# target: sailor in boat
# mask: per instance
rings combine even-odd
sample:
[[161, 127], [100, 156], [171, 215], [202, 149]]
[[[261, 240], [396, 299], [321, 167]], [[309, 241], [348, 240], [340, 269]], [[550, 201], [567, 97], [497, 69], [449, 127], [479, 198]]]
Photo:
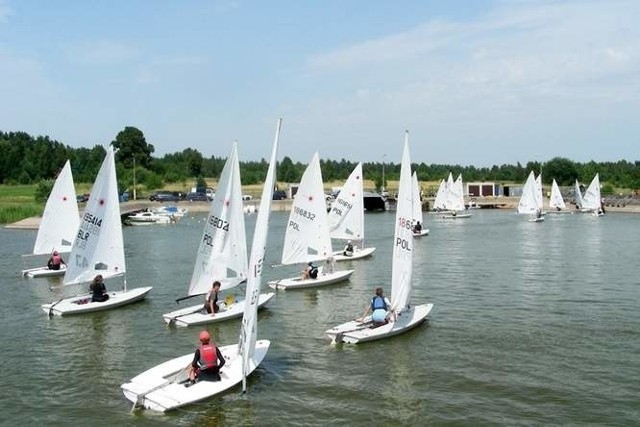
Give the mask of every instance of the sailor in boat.
[[417, 221], [415, 225], [414, 224], [413, 233], [416, 234], [420, 234], [422, 230], [422, 225], [420, 221]]
[[362, 317], [356, 320], [362, 321], [371, 311], [372, 315], [371, 318], [373, 323], [372, 328], [375, 328], [384, 325], [388, 323], [388, 316], [391, 305], [390, 301], [383, 294], [383, 287], [379, 287], [375, 289], [375, 296], [373, 297], [371, 302], [367, 307]]
[[220, 369], [224, 366], [226, 361], [217, 346], [211, 342], [210, 332], [203, 330], [199, 334], [200, 345], [195, 352], [189, 375], [189, 382], [186, 386], [194, 384], [196, 380], [213, 381], [220, 381]]
[[53, 252], [47, 263], [48, 269], [51, 270], [60, 270], [62, 264], [66, 264], [60, 255], [57, 251], [53, 251]]
[[89, 287], [89, 291], [92, 292], [92, 302], [104, 302], [109, 299], [109, 295], [107, 292], [102, 275], [98, 274], [94, 278], [92, 282]]
[[343, 250], [343, 255], [346, 256], [353, 256], [354, 249], [352, 244], [351, 240], [348, 240]]
[[205, 311], [213, 316], [219, 311], [218, 298], [221, 286], [220, 282], [216, 280], [212, 283], [212, 287], [207, 293], [205, 297], [205, 301], [204, 306]]
[[305, 269], [303, 270], [302, 275], [302, 280], [312, 279], [316, 279], [318, 275], [318, 267], [313, 265], [313, 262], [310, 261]]
[[542, 213], [540, 209], [537, 209], [536, 214], [536, 218], [540, 219], [542, 217]]

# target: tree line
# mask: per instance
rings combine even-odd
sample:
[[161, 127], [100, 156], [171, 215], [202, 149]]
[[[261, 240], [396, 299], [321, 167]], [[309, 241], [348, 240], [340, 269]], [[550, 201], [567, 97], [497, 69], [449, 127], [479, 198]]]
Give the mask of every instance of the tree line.
[[[595, 162], [579, 163], [559, 156], [544, 162], [529, 162], [524, 166], [519, 163], [482, 167], [441, 164], [414, 163], [412, 167], [417, 173], [419, 181], [438, 181], [447, 177], [450, 172], [456, 176], [461, 173], [465, 181], [524, 182], [530, 170], [543, 171], [543, 182], [549, 186], [553, 178], [562, 186], [572, 185], [576, 179], [587, 184], [598, 171], [601, 181], [611, 188], [640, 189], [640, 161]], [[75, 182], [93, 182], [106, 153], [105, 146], [97, 144], [90, 148], [74, 148], [45, 136], [34, 137], [24, 132], [0, 132], [0, 184], [32, 184], [54, 179], [66, 161], [70, 160]], [[162, 188], [166, 183], [187, 183], [197, 179], [201, 183], [203, 177], [218, 177], [227, 158], [213, 156], [206, 159], [198, 150], [190, 148], [160, 157], [154, 157], [155, 146], [146, 142], [143, 132], [134, 127], [125, 127], [111, 143], [117, 149], [116, 162], [120, 190], [131, 188], [134, 181], [149, 190]], [[387, 185], [381, 181], [399, 180], [400, 164], [375, 162], [364, 162], [363, 167], [364, 178], [373, 181], [378, 189]], [[358, 162], [343, 159], [339, 160], [321, 160], [323, 177], [326, 182], [345, 181]], [[262, 183], [269, 164], [264, 160], [240, 162], [242, 184], [247, 185]], [[306, 165], [292, 160], [287, 155], [278, 163], [277, 178], [279, 182], [299, 182]]]

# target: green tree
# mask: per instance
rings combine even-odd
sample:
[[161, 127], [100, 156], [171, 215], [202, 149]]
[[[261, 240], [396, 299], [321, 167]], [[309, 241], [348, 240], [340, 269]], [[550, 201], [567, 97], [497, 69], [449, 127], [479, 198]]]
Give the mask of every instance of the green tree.
[[575, 166], [574, 162], [568, 159], [559, 157], [555, 157], [544, 164], [543, 169], [543, 179], [545, 183], [551, 183], [554, 178], [559, 186], [568, 186], [573, 184], [578, 177], [578, 173]]
[[110, 143], [117, 149], [116, 156], [116, 160], [122, 162], [126, 168], [131, 168], [135, 157], [136, 164], [144, 167], [148, 166], [151, 160], [151, 155], [155, 150], [154, 146], [147, 143], [142, 131], [134, 127], [128, 126], [118, 133], [115, 140]]

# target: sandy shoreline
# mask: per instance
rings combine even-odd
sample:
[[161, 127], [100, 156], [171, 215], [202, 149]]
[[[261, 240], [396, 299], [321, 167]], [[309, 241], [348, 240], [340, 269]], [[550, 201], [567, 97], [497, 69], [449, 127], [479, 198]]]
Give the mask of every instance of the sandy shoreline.
[[[478, 200], [478, 205], [482, 208], [494, 208], [504, 210], [515, 210], [518, 204], [519, 198], [503, 198], [490, 198]], [[162, 206], [161, 203], [144, 200], [138, 200], [121, 203], [121, 211], [123, 214], [149, 208]], [[40, 223], [41, 217], [37, 216], [24, 219], [15, 223], [3, 225], [5, 228], [16, 229], [38, 229]], [[210, 206], [208, 202], [191, 202], [184, 201], [170, 204], [183, 208], [188, 208], [190, 212], [208, 212]], [[605, 207], [607, 213], [640, 213], [640, 205], [629, 205], [622, 207]], [[285, 200], [276, 200], [272, 201], [272, 211], [289, 211], [292, 203], [291, 199]], [[259, 200], [245, 201], [245, 205], [253, 205], [258, 207]], [[429, 198], [428, 201], [432, 205], [433, 199]]]

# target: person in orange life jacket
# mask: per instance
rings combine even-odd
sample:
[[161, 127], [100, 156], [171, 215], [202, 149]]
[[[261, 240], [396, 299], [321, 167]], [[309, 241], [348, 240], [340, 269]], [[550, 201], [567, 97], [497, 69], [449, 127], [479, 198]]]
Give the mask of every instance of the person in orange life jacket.
[[103, 276], [99, 274], [94, 277], [92, 282], [89, 287], [89, 291], [92, 292], [92, 302], [104, 302], [109, 299], [109, 295], [104, 284]]
[[367, 307], [362, 317], [356, 320], [362, 321], [371, 311], [372, 315], [373, 328], [389, 323], [387, 318], [388, 312], [391, 308], [391, 304], [389, 300], [383, 294], [383, 288], [379, 287], [375, 289], [375, 295], [372, 299], [371, 303]]
[[220, 292], [221, 284], [219, 281], [214, 281], [211, 289], [207, 293], [205, 297], [204, 309], [205, 309], [207, 313], [214, 315], [219, 311], [219, 306], [217, 305], [219, 292]]
[[302, 280], [311, 279], [309, 278], [316, 279], [318, 275], [318, 267], [313, 265], [314, 264], [310, 261], [305, 269], [303, 270], [302, 275]]
[[62, 264], [66, 264], [62, 258], [57, 251], [54, 251], [49, 259], [47, 263], [49, 270], [60, 270]]
[[189, 375], [190, 384], [194, 384], [197, 378], [212, 381], [220, 381], [219, 371], [224, 366], [226, 361], [217, 346], [211, 342], [211, 338], [208, 331], [204, 330], [200, 332], [199, 339], [201, 343], [195, 352]]

